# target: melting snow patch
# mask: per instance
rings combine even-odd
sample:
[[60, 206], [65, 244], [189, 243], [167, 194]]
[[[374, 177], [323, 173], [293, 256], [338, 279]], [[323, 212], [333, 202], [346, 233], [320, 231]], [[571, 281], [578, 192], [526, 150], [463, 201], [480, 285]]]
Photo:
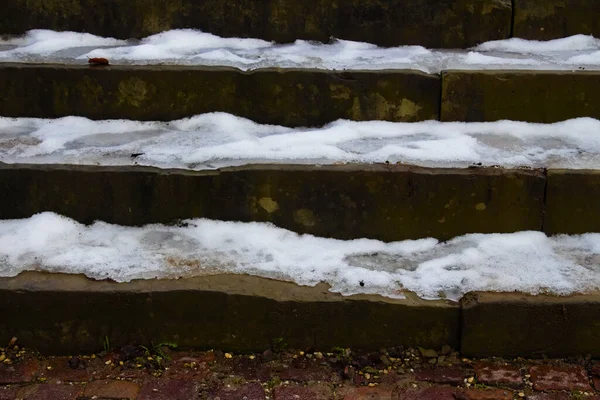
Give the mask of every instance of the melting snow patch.
[[225, 113], [213, 113], [171, 122], [142, 122], [122, 120], [94, 121], [78, 117], [69, 117], [52, 120], [24, 118], [0, 118], [0, 163], [48, 163], [102, 165], [144, 165], [166, 168], [206, 169], [253, 163], [295, 163], [328, 164], [339, 162], [365, 163], [400, 162], [430, 167], [465, 167], [475, 163], [508, 167], [600, 168], [600, 121], [588, 118], [575, 119], [553, 124], [541, 124], [506, 121], [483, 123], [447, 123], [435, 121], [412, 123], [396, 123], [380, 121], [358, 122], [340, 120], [319, 128], [291, 128], [260, 124]]
[[97, 222], [88, 227], [53, 213], [42, 213], [27, 219], [0, 221], [0, 276], [13, 276], [24, 270], [36, 270], [71, 273], [82, 273], [93, 278], [126, 281], [134, 279], [171, 278], [220, 273], [243, 273], [297, 282], [302, 285], [314, 285], [321, 281], [329, 283], [334, 291], [347, 295], [359, 293], [376, 293], [391, 297], [402, 297], [402, 290], [409, 290], [426, 299], [445, 298], [456, 300], [468, 291], [487, 291], [568, 294], [597, 290], [600, 286], [600, 234], [547, 237], [541, 232], [522, 232], [511, 234], [470, 234], [442, 243], [432, 239], [387, 243], [365, 239], [345, 241], [301, 235], [263, 223], [224, 222], [201, 219], [188, 220], [183, 227], [152, 225], [141, 227], [126, 227]]
[[419, 46], [406, 46], [383, 48], [371, 44], [344, 40], [333, 40], [328, 44], [299, 40], [290, 44], [277, 44], [257, 39], [235, 38], [222, 38], [211, 34], [193, 30], [174, 30], [160, 33], [141, 40], [126, 41], [109, 38], [104, 38], [82, 33], [33, 30], [21, 37], [0, 40], [0, 62], [84, 63], [88, 58], [99, 57], [108, 58], [114, 64], [143, 64], [211, 65], [230, 66], [245, 70], [269, 67], [287, 68], [350, 69], [413, 69], [436, 74], [445, 69], [551, 69], [556, 70], [589, 69], [600, 70], [600, 40], [591, 36], [577, 35], [572, 37], [541, 42], [513, 38], [505, 40], [487, 42], [469, 50], [432, 50]]

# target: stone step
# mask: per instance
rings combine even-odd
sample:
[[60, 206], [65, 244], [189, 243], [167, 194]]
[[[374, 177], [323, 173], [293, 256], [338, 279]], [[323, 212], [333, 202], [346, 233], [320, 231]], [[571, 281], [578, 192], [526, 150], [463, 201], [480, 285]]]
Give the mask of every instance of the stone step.
[[600, 117], [600, 72], [532, 71], [448, 71], [441, 74], [427, 74], [417, 71], [395, 70], [345, 72], [305, 69], [260, 69], [248, 72], [223, 67], [179, 66], [125, 66], [91, 67], [79, 65], [65, 65], [0, 63], [0, 90], [4, 94], [0, 101], [0, 115], [8, 117], [29, 117], [54, 118], [72, 115], [99, 119], [173, 120], [209, 112], [226, 112], [262, 123], [292, 126], [318, 126], [341, 118], [353, 120], [381, 120], [405, 122], [441, 119], [445, 121], [493, 121], [502, 119], [538, 122], [552, 122], [581, 117]]
[[5, 0], [3, 17], [0, 21], [0, 32], [7, 34], [19, 34], [30, 29], [46, 29], [87, 32], [99, 35], [123, 38], [142, 37], [172, 29], [193, 28], [228, 37], [253, 37], [280, 42], [289, 42], [299, 39], [326, 41], [333, 37], [390, 46], [402, 44], [416, 44], [432, 47], [458, 48], [469, 47], [481, 42], [509, 37], [511, 30], [512, 9], [510, 0], [410, 0], [394, 0], [388, 1], [370, 0], [358, 2], [337, 1], [249, 0], [242, 2], [235, 0], [209, 0], [205, 1], [183, 0], [154, 1], [150, 0], [82, 0], [75, 2]]
[[289, 42], [299, 39], [328, 41], [330, 37], [369, 42], [386, 46], [416, 44], [429, 47], [464, 48], [486, 41], [508, 38], [512, 35], [529, 39], [544, 40], [580, 34], [600, 35], [600, 24], [596, 17], [600, 9], [596, 0], [582, 0], [566, 2], [562, 0], [463, 0], [459, 1], [445, 0], [395, 0], [383, 2], [372, 0], [351, 3], [342, 1], [317, 1], [299, 2], [291, 0], [250, 0], [243, 2], [232, 0], [212, 0], [199, 2], [192, 0], [171, 0], [158, 2], [149, 0], [82, 0], [75, 2], [5, 0], [3, 17], [0, 21], [0, 32], [7, 34], [19, 34], [31, 29], [46, 29], [88, 32], [95, 34], [121, 38], [142, 37], [172, 29], [193, 28], [223, 36], [254, 37], [281, 42]]
[[[297, 232], [342, 239], [371, 238], [387, 241], [433, 237], [444, 240], [468, 233], [499, 233], [543, 229], [545, 220], [555, 233], [597, 228], [598, 221], [588, 218], [578, 221], [565, 217], [572, 211], [561, 208], [561, 201], [580, 203], [581, 214], [599, 207], [590, 195], [597, 187], [598, 174], [568, 171], [569, 180], [578, 177], [580, 185], [577, 190], [566, 193], [551, 188], [555, 181], [547, 179], [543, 170], [489, 168], [459, 169], [427, 168], [399, 165], [372, 165], [356, 164], [321, 166], [299, 165], [252, 165], [200, 171], [158, 169], [147, 167], [103, 167], [85, 166], [0, 164], [0, 219], [26, 218], [43, 211], [52, 211], [84, 223], [90, 223], [97, 220], [124, 225], [139, 225], [151, 223], [172, 223], [180, 219], [200, 217], [219, 220], [271, 222], [278, 226]], [[559, 170], [549, 176], [562, 176]], [[545, 197], [546, 191], [556, 197]]]
[[588, 216], [599, 214], [600, 174], [597, 170], [541, 170], [486, 168], [461, 169], [427, 168], [402, 165], [368, 165], [356, 164], [321, 166], [299, 165], [252, 165], [207, 171], [169, 170], [147, 167], [107, 167], [47, 165], [0, 164], [0, 219], [26, 218], [43, 211], [52, 211], [86, 224], [97, 220], [124, 225], [139, 225], [151, 223], [171, 223], [188, 218], [205, 218], [221, 220], [270, 222], [293, 231], [341, 239], [370, 238], [388, 241], [433, 237], [444, 240], [469, 233], [505, 233], [529, 230], [542, 231], [548, 234], [600, 232], [600, 220]]
[[75, 354], [99, 351], [107, 340], [113, 348], [134, 342], [142, 344], [173, 342], [184, 348], [212, 348], [236, 352], [262, 351], [276, 343], [284, 343], [293, 348], [312, 348], [323, 351], [341, 347], [370, 350], [399, 346], [416, 346], [438, 348], [447, 345], [460, 349], [464, 356], [526, 357], [600, 355], [597, 344], [600, 334], [596, 321], [600, 316], [600, 297], [596, 294], [562, 297], [485, 293], [469, 293], [459, 302], [421, 300], [410, 295], [403, 300], [367, 295], [345, 297], [329, 292], [327, 286], [303, 287], [288, 283], [241, 275], [220, 275], [178, 280], [147, 280], [122, 283], [89, 280], [81, 276], [27, 272], [14, 277], [0, 279], [0, 340], [7, 344], [15, 336], [21, 344], [48, 354]]
[[439, 118], [439, 98], [441, 82], [439, 76], [413, 71], [369, 71], [345, 72], [292, 69], [268, 69], [245, 72], [233, 68], [213, 67], [137, 66], [114, 66], [97, 68], [79, 65], [31, 65], [10, 63], [0, 65], [0, 90], [5, 94], [0, 101], [0, 115], [10, 117], [33, 117], [52, 118], [72, 115], [101, 119], [172, 120], [209, 112], [222, 111], [263, 123], [293, 126], [321, 125], [338, 119], [415, 121]]

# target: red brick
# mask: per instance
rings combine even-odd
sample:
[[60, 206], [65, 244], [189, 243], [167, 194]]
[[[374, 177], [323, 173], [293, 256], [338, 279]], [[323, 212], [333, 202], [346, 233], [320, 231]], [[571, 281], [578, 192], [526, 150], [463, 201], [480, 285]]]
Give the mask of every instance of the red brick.
[[0, 389], [0, 400], [14, 400], [16, 397], [17, 392], [19, 389], [19, 387], [13, 386], [9, 387], [5, 386], [1, 386]]
[[210, 373], [209, 367], [215, 359], [214, 353], [205, 353], [207, 354], [193, 355], [186, 355], [188, 356], [174, 358], [168, 367], [164, 372], [162, 376], [172, 379], [189, 379], [204, 380]]
[[246, 379], [250, 380], [254, 380], [267, 381], [271, 379], [271, 368], [267, 365], [266, 365], [256, 358], [252, 360], [246, 357], [239, 357], [234, 360], [232, 367], [234, 374], [242, 376]]
[[264, 388], [258, 383], [249, 383], [235, 388], [222, 388], [214, 393], [214, 394], [208, 397], [210, 399], [214, 399], [219, 398], [219, 400], [263, 400], [265, 397]]
[[8, 364], [0, 363], [0, 384], [4, 384], [25, 383], [33, 381], [39, 368], [39, 362], [33, 359], [20, 361], [9, 365]]
[[332, 379], [332, 370], [327, 366], [319, 365], [315, 360], [311, 360], [304, 358], [293, 359], [290, 367], [279, 372], [279, 375], [282, 380], [288, 380], [301, 382], [316, 381], [328, 381]]
[[345, 400], [391, 400], [393, 395], [392, 390], [386, 388], [372, 387], [361, 387], [352, 389], [342, 398]]
[[[555, 393], [537, 393], [530, 395], [527, 396], [527, 400], [571, 400], [571, 398], [570, 394], [562, 392], [557, 392]], [[585, 397], [586, 400], [593, 400], [593, 397]]]
[[468, 389], [459, 391], [455, 396], [457, 400], [513, 400], [513, 393], [508, 390], [490, 388], [488, 389]]
[[425, 389], [410, 389], [403, 391], [399, 391], [398, 396], [399, 400], [454, 400], [456, 399], [454, 395], [457, 389], [451, 387], [443, 386], [438, 387], [433, 387]]
[[587, 391], [592, 390], [586, 370], [580, 366], [566, 366], [560, 367], [545, 365], [530, 367], [531, 380], [533, 384], [533, 388], [540, 391], [555, 390], [564, 390], [571, 391], [576, 390]]
[[600, 378], [600, 364], [599, 362], [595, 362], [591, 365], [590, 370], [590, 374], [594, 376], [599, 376]]
[[274, 389], [274, 399], [277, 400], [317, 400], [316, 394], [308, 388], [300, 386], [280, 385]]
[[196, 398], [198, 397], [198, 390], [197, 383], [193, 380], [185, 379], [187, 380], [163, 379], [146, 382], [142, 387], [139, 394], [138, 400], [186, 400]]
[[34, 400], [76, 400], [81, 394], [83, 387], [82, 385], [71, 385], [63, 384], [59, 385], [55, 384], [37, 384], [23, 387], [19, 390], [17, 395], [19, 399]]
[[88, 383], [84, 391], [84, 396], [89, 397], [98, 396], [96, 397], [107, 399], [136, 399], [140, 389], [138, 384], [129, 381], [113, 380], [101, 380]]
[[[206, 365], [207, 364], [197, 364], [190, 366], [184, 366], [185, 363], [180, 362], [171, 364], [163, 373], [162, 376], [168, 379], [183, 380], [204, 380], [210, 373], [210, 371]], [[130, 377], [135, 378], [136, 370], [132, 370], [128, 373]], [[140, 369], [136, 371], [138, 374], [142, 374], [146, 373], [144, 369]]]
[[321, 382], [311, 382], [308, 387], [310, 388], [313, 393], [315, 393], [317, 400], [329, 400], [334, 398], [333, 391], [333, 386], [331, 383]]
[[466, 375], [465, 371], [457, 367], [439, 367], [431, 369], [427, 369], [415, 372], [415, 379], [422, 381], [437, 383], [455, 384], [457, 385], [462, 383]]
[[475, 371], [478, 382], [488, 385], [499, 386], [506, 386], [516, 388], [524, 387], [524, 384], [519, 367], [508, 365], [502, 365], [490, 363], [475, 363]]
[[[69, 358], [59, 358], [49, 359], [45, 365], [40, 371], [40, 377], [44, 377], [48, 379], [48, 381], [52, 383], [56, 381], [67, 382], [81, 382], [90, 380], [92, 376], [91, 370], [86, 368], [78, 369], [71, 368], [68, 363]], [[50, 366], [50, 369], [46, 368]]]

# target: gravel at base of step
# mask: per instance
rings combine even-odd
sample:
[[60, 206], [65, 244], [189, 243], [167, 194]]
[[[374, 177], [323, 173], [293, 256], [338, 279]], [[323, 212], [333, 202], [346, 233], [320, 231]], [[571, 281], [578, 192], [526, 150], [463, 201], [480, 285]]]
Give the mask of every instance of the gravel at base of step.
[[[446, 346], [440, 350], [395, 348], [373, 353], [356, 352], [339, 348], [325, 354], [311, 350], [275, 352], [268, 350], [261, 354], [235, 354], [218, 351], [174, 351], [164, 347], [147, 348], [131, 345], [120, 349], [93, 355], [45, 358], [34, 352], [16, 347], [4, 350], [0, 367], [0, 400], [25, 399], [134, 399], [138, 400], [179, 399], [316, 399], [369, 399], [506, 400], [523, 398], [541, 400], [584, 399], [600, 399], [600, 364], [589, 358], [526, 360], [521, 358], [510, 360], [494, 359], [478, 360], [461, 358], [458, 353]], [[282, 342], [273, 347], [285, 347]]]

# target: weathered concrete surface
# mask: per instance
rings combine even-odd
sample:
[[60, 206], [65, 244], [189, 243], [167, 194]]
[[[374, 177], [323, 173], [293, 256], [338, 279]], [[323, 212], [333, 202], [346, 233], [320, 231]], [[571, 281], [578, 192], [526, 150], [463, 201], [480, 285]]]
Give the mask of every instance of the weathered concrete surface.
[[594, 356], [600, 355], [600, 294], [580, 295], [565, 297], [543, 296], [535, 296], [513, 293], [472, 293], [465, 295], [461, 301], [462, 310], [461, 351], [463, 355], [477, 357], [499, 356], [510, 357], [516, 356], [529, 357], [554, 356], [558, 357], [590, 354]]
[[536, 40], [547, 40], [566, 37], [578, 34], [595, 35], [597, 38], [600, 34], [600, 21], [598, 17], [600, 10], [600, 3], [596, 0], [514, 0], [514, 37]]
[[194, 28], [222, 36], [253, 37], [282, 42], [291, 42], [297, 39], [328, 41], [332, 37], [369, 42], [386, 46], [417, 44], [429, 47], [468, 47], [484, 41], [507, 38], [510, 34], [512, 9], [511, 0], [365, 0], [358, 1], [326, 0], [297, 1], [293, 0], [160, 0], [3, 0], [3, 17], [0, 21], [0, 32], [19, 34], [31, 29], [72, 30], [119, 38], [142, 37], [171, 29]]
[[442, 74], [442, 94], [441, 121], [465, 121], [470, 122], [493, 121], [504, 119], [548, 123], [579, 117], [589, 117], [600, 118], [600, 72], [526, 71], [447, 71]]
[[569, 234], [579, 234], [589, 232], [600, 232], [600, 171], [596, 170], [547, 170], [548, 181], [546, 201], [547, 207], [546, 215], [544, 219], [544, 231], [548, 234], [564, 233]]
[[139, 225], [149, 223], [171, 223], [180, 218], [204, 217], [214, 219], [240, 221], [266, 221], [297, 232], [344, 239], [366, 237], [389, 241], [430, 237], [445, 239], [472, 232], [493, 233], [541, 229], [545, 180], [544, 172], [535, 170], [473, 169], [432, 169], [400, 165], [344, 165], [322, 166], [290, 165], [254, 165], [199, 172], [138, 167], [105, 167], [42, 165], [0, 165], [0, 219], [26, 218], [43, 211], [52, 211], [88, 223], [98, 220], [125, 225]]
[[415, 71], [371, 71], [341, 72], [318, 70], [284, 69], [268, 69], [245, 72], [233, 68], [217, 67], [131, 66], [90, 67], [86, 65], [52, 65], [0, 64], [0, 115], [12, 117], [34, 117], [53, 118], [71, 115], [100, 119], [170, 120], [216, 111], [227, 112], [262, 123], [301, 126], [321, 125], [340, 118], [359, 120], [417, 121], [439, 118], [439, 101], [440, 77]]
[[438, 348], [445, 344], [457, 347], [459, 330], [459, 309], [456, 303], [415, 299], [398, 300], [366, 295], [346, 297], [330, 292], [324, 283], [314, 287], [302, 287], [295, 284], [241, 275], [219, 275], [177, 280], [145, 280], [122, 283], [90, 280], [82, 276], [28, 272], [15, 278], [0, 278], [0, 342], [6, 343], [15, 335], [20, 342], [47, 354], [74, 354], [101, 349], [105, 337], [109, 338], [111, 346], [119, 346], [133, 342], [148, 343], [176, 342], [182, 347], [207, 348], [241, 351], [264, 351], [278, 338], [294, 348], [312, 347], [327, 350], [336, 346], [375, 349], [401, 345]]

